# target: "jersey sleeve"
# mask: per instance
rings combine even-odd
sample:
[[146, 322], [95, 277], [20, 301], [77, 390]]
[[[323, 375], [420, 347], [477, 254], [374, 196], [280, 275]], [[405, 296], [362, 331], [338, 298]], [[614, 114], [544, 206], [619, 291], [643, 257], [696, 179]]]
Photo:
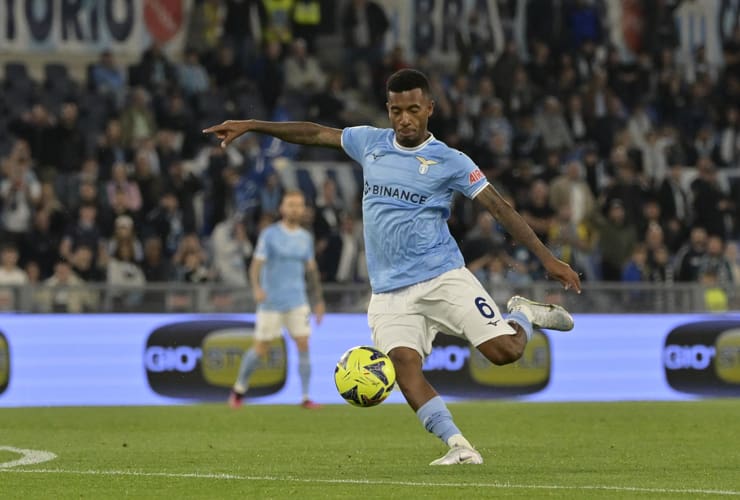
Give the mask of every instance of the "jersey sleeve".
[[265, 229], [259, 235], [254, 255], [254, 257], [260, 260], [267, 260], [269, 255], [269, 236], [270, 232], [269, 229]]
[[477, 165], [466, 155], [458, 151], [455, 156], [454, 167], [454, 176], [451, 183], [451, 188], [462, 193], [468, 198], [473, 199], [488, 185], [487, 179]]
[[306, 231], [307, 238], [308, 242], [308, 247], [306, 252], [306, 256], [305, 260], [310, 261], [315, 259], [315, 250], [314, 252], [315, 244], [314, 238], [313, 236], [310, 232]]
[[354, 127], [347, 127], [343, 129], [341, 137], [341, 145], [345, 152], [353, 159], [359, 163], [362, 163], [362, 159], [366, 154], [367, 147], [379, 129], [368, 126], [358, 126]]

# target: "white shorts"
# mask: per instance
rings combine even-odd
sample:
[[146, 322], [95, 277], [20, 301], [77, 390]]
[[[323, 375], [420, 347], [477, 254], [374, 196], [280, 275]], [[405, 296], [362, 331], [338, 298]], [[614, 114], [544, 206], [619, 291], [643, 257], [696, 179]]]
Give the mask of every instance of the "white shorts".
[[292, 337], [306, 337], [310, 335], [310, 309], [308, 305], [304, 305], [287, 311], [269, 311], [258, 310], [256, 314], [255, 340], [268, 341], [273, 340], [282, 336], [282, 328], [284, 327]]
[[423, 358], [432, 351], [432, 343], [438, 331], [467, 339], [474, 347], [500, 335], [512, 335], [517, 333], [502, 316], [493, 300], [473, 274], [465, 268], [459, 268], [447, 272], [433, 279], [394, 291], [372, 295], [368, 311], [368, 322], [371, 329], [373, 342], [378, 349], [386, 353], [397, 347], [407, 347], [416, 350]]

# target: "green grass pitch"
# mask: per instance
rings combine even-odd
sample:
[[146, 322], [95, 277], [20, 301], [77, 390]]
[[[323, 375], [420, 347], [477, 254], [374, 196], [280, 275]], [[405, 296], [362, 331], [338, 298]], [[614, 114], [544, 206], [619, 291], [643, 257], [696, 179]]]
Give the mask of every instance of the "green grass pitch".
[[[235, 412], [224, 405], [167, 407], [45, 408], [0, 409], [0, 499], [59, 498], [295, 498], [438, 498], [442, 499], [513, 498], [699, 498], [740, 496], [740, 400], [712, 400], [686, 403], [536, 404], [496, 402], [449, 404], [458, 424], [486, 460], [483, 466], [430, 467], [426, 464], [445, 453], [445, 447], [422, 429], [414, 414], [405, 406], [388, 404], [368, 409], [332, 405], [313, 411], [291, 406], [248, 405]], [[22, 458], [7, 447], [52, 452], [58, 457], [44, 463], [7, 467], [8, 462]]]

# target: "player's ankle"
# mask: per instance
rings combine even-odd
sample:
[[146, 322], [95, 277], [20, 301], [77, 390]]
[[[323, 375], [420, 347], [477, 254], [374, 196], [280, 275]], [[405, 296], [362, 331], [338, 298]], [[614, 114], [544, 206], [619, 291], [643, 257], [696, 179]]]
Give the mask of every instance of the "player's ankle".
[[447, 445], [451, 448], [458, 446], [462, 447], [473, 448], [469, 441], [461, 434], [454, 434], [447, 439]]

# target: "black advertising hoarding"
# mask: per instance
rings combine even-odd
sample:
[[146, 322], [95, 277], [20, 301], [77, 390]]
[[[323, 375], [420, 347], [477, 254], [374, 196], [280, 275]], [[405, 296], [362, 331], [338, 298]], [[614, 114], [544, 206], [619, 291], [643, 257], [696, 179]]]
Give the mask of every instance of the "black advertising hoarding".
[[0, 332], [0, 395], [4, 392], [8, 386], [10, 378], [10, 352], [7, 340], [4, 335]]
[[[148, 337], [144, 354], [144, 365], [150, 387], [159, 394], [164, 396], [204, 401], [224, 401], [236, 378], [242, 355], [253, 344], [254, 322], [227, 320], [205, 320], [174, 323], [157, 328]], [[284, 386], [287, 374], [287, 354], [284, 338], [279, 338], [271, 344], [266, 360], [261, 360], [250, 380], [250, 386], [247, 397], [262, 396], [277, 392]]]
[[548, 385], [550, 379], [551, 363], [551, 354], [549, 341], [546, 335], [540, 331], [535, 331], [532, 339], [527, 345], [521, 359], [514, 363], [503, 366], [496, 366], [489, 361], [464, 339], [439, 333], [434, 342], [432, 351], [425, 361], [424, 368], [425, 377], [441, 395], [475, 398], [509, 397], [529, 394], [540, 391]]
[[706, 396], [740, 396], [740, 320], [719, 320], [690, 323], [674, 328], [666, 337], [663, 353], [663, 361], [667, 383], [674, 389], [682, 392]]

